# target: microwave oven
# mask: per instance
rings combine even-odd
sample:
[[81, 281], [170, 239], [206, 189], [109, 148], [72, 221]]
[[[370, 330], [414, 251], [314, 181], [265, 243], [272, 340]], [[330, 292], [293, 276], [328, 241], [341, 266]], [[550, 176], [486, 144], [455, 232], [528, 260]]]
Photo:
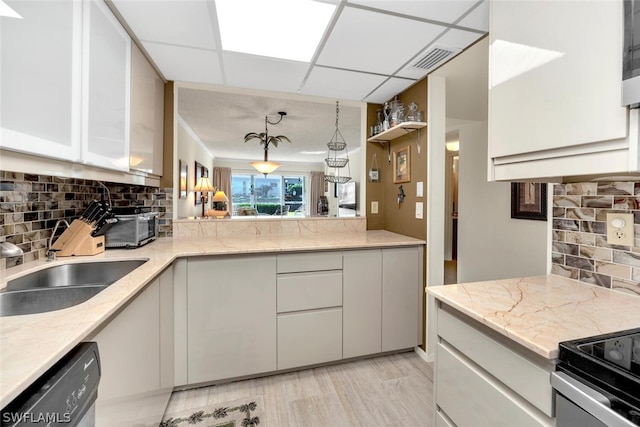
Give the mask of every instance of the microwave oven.
[[159, 216], [158, 212], [152, 212], [150, 207], [135, 207], [131, 208], [113, 208], [114, 217], [118, 220], [105, 233], [105, 248], [136, 248], [152, 241], [158, 237], [159, 229]]

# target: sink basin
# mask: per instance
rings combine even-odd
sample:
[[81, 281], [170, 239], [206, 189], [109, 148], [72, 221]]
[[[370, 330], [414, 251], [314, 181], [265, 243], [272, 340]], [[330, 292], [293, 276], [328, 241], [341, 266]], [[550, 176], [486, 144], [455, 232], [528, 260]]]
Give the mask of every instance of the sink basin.
[[146, 262], [146, 260], [128, 260], [126, 261], [113, 261], [80, 263], [56, 265], [18, 278], [7, 282], [7, 287], [0, 292], [0, 317], [47, 312], [70, 307], [86, 301], [110, 285]]
[[43, 288], [32, 290], [13, 291], [0, 293], [0, 317], [48, 312], [70, 307], [86, 301], [108, 286], [99, 285], [90, 285], [86, 286], [78, 286]]

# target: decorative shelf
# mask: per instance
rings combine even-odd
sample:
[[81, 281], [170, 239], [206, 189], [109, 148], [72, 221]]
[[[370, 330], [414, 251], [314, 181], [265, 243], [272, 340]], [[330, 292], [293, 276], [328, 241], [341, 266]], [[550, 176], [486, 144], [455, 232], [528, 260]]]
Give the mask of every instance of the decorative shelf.
[[368, 142], [380, 142], [378, 143], [388, 142], [392, 140], [407, 134], [413, 131], [421, 129], [427, 126], [427, 122], [403, 122], [387, 130], [373, 136], [367, 139]]

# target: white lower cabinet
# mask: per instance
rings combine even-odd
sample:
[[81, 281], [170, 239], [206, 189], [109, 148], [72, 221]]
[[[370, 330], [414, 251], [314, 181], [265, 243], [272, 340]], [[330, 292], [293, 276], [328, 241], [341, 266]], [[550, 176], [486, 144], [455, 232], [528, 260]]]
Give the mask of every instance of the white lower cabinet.
[[170, 267], [150, 284], [90, 340], [97, 342], [101, 361], [101, 378], [96, 405], [96, 426], [112, 427], [116, 425], [126, 427], [158, 425], [161, 420], [173, 387], [173, 323], [171, 307], [173, 306], [173, 272]]
[[517, 344], [508, 342], [465, 316], [442, 304], [438, 309], [437, 318], [438, 343], [436, 353], [434, 390], [436, 407], [435, 425], [466, 427], [554, 426], [553, 394], [549, 381], [553, 363], [523, 348], [516, 348]]
[[277, 311], [277, 347], [278, 357], [277, 366], [279, 370], [333, 361], [342, 359], [343, 271], [342, 252], [283, 254], [278, 256], [277, 292], [278, 296]]
[[382, 249], [375, 250], [344, 251], [344, 266], [343, 270], [344, 284], [343, 315], [343, 357], [348, 358], [378, 353], [382, 351]]
[[187, 380], [190, 385], [276, 370], [276, 257], [267, 255], [257, 256], [221, 256], [188, 258], [187, 271]]
[[278, 369], [286, 369], [338, 360], [342, 359], [342, 307], [281, 314], [278, 315]]
[[182, 386], [213, 382], [312, 365], [383, 352], [412, 348], [420, 343], [422, 298], [422, 246], [414, 247], [253, 255], [193, 257], [175, 262], [175, 385]]
[[401, 248], [383, 249], [382, 254], [382, 352], [414, 347], [421, 342], [422, 305], [424, 295], [422, 287], [422, 247], [407, 247]]

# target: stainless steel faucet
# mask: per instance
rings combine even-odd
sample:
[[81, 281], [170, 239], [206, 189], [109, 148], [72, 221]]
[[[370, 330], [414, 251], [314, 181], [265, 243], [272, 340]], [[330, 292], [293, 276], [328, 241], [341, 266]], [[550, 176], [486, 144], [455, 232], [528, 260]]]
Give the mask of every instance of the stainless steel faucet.
[[0, 243], [0, 258], [8, 258], [13, 257], [20, 256], [24, 254], [23, 250], [14, 244], [10, 242], [5, 241]]
[[56, 250], [51, 249], [56, 232], [61, 223], [63, 223], [68, 229], [70, 225], [65, 219], [61, 219], [56, 222], [56, 223], [52, 232], [51, 236], [49, 240], [47, 252], [47, 261], [55, 261], [56, 259]]

